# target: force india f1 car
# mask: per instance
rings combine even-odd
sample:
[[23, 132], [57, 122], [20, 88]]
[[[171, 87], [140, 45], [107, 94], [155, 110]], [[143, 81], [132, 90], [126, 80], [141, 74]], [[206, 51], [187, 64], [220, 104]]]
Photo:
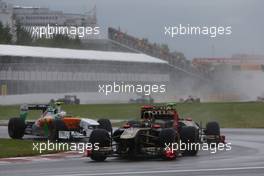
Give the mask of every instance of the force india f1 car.
[[[107, 131], [112, 131], [112, 129], [110, 121], [106, 119], [101, 119], [97, 121], [91, 119], [75, 117], [76, 116], [68, 116], [65, 111], [61, 110], [61, 103], [58, 102], [54, 104], [41, 104], [21, 105], [20, 110], [20, 117], [10, 118], [8, 125], [8, 132], [10, 137], [14, 139], [21, 139], [25, 135], [33, 135], [41, 137], [45, 137], [50, 140], [69, 139], [79, 139], [88, 138], [93, 130], [97, 128], [102, 128]], [[27, 117], [30, 110], [37, 110], [42, 112], [39, 118], [35, 121], [27, 121]]]
[[105, 130], [101, 129], [97, 129], [92, 132], [89, 141], [91, 143], [99, 143], [99, 150], [93, 150], [87, 151], [86, 156], [96, 161], [104, 161], [109, 156], [117, 156], [125, 158], [146, 157], [155, 157], [162, 158], [166, 160], [172, 160], [176, 158], [178, 154], [184, 155], [195, 156], [199, 150], [196, 148], [174, 151], [172, 148], [167, 146], [169, 144], [178, 144], [183, 143], [188, 144], [197, 143], [199, 144], [203, 142], [210, 143], [225, 143], [225, 137], [220, 135], [220, 128], [218, 122], [211, 122], [207, 123], [206, 128], [201, 128], [200, 125], [193, 121], [191, 118], [181, 119], [178, 114], [173, 104], [169, 104], [165, 106], [143, 106], [141, 109], [141, 121], [128, 121], [125, 125], [114, 132], [112, 136]]

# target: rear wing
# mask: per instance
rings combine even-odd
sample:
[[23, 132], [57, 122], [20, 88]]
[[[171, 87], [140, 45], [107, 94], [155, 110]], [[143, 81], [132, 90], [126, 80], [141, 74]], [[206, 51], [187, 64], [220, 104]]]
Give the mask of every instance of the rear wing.
[[152, 106], [146, 105], [148, 106], [142, 106], [141, 109], [141, 119], [150, 118], [154, 118], [158, 116], [160, 117], [168, 115], [174, 117], [176, 119], [178, 119], [178, 115], [177, 111], [175, 107], [175, 104], [166, 104], [168, 105], [156, 106]]
[[141, 109], [141, 119], [146, 119], [150, 120], [155, 119], [166, 119], [173, 120], [173, 126], [174, 128], [178, 128], [179, 120], [179, 116], [174, 103], [171, 103], [166, 105], [160, 106], [143, 106]]
[[25, 121], [27, 117], [28, 113], [28, 111], [33, 110], [41, 110], [43, 114], [46, 111], [49, 106], [48, 104], [23, 104], [25, 105], [21, 105], [20, 108], [20, 118], [21, 118]]
[[42, 110], [40, 111], [45, 112], [49, 106], [48, 104], [28, 104], [26, 105], [21, 105], [20, 107], [20, 111], [24, 111], [35, 110]]

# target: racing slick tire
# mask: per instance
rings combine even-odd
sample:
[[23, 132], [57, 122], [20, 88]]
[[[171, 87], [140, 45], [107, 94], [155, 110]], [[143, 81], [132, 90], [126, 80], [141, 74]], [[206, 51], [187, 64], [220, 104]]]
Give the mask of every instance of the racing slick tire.
[[11, 118], [8, 123], [8, 132], [9, 136], [13, 139], [22, 139], [24, 135], [24, 133], [26, 126], [25, 122], [21, 118], [15, 117], [16, 118]]
[[100, 129], [103, 129], [111, 133], [112, 133], [112, 125], [109, 119], [100, 119], [98, 120], [99, 126], [98, 128]]
[[191, 126], [184, 126], [181, 130], [181, 141], [183, 146], [184, 144], [185, 148], [185, 149], [182, 154], [184, 155], [182, 156], [193, 156], [197, 155], [197, 154], [199, 150], [199, 132], [195, 127]]
[[220, 133], [220, 127], [218, 122], [208, 122], [206, 126], [206, 135], [218, 135], [219, 137]]
[[75, 104], [79, 105], [80, 103], [80, 99], [76, 99], [74, 102], [74, 104]]
[[94, 130], [93, 130], [90, 136], [89, 141], [93, 146], [97, 143], [98, 143], [99, 150], [96, 150], [93, 149], [90, 156], [92, 160], [99, 162], [100, 162], [104, 161], [107, 157], [108, 156], [104, 153], [99, 151], [103, 147], [110, 147], [111, 145], [111, 141], [109, 133], [104, 129], [96, 129]]
[[[207, 142], [207, 143], [212, 144], [218, 144], [220, 141], [220, 127], [218, 122], [208, 122], [206, 125], [206, 129], [205, 133], [207, 137]], [[212, 136], [214, 137], [210, 138], [207, 136]]]
[[118, 143], [119, 141], [120, 143], [120, 137], [124, 131], [124, 129], [118, 129], [114, 131], [112, 137], [114, 141]]
[[173, 143], [177, 142], [177, 138], [178, 138], [177, 134], [175, 130], [170, 128], [166, 128], [168, 129], [164, 129], [160, 132], [159, 136], [159, 140], [161, 147], [161, 148], [165, 150], [163, 154], [162, 155], [162, 159], [167, 160], [175, 160], [177, 155], [177, 153], [176, 152], [171, 150], [172, 147], [169, 148], [171, 149], [166, 149], [168, 145], [173, 145]]
[[59, 131], [67, 131], [68, 129], [65, 124], [62, 120], [54, 120], [50, 126], [49, 125], [49, 130], [48, 139], [52, 141], [60, 140], [59, 139]]

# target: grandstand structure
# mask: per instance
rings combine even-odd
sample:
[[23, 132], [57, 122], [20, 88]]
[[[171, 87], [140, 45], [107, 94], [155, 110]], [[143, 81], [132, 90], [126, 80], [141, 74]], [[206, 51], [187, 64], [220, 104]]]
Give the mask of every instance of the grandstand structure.
[[227, 70], [240, 71], [264, 71], [264, 56], [258, 55], [238, 54], [233, 56], [229, 58], [194, 58], [192, 62], [195, 65], [202, 66], [200, 65], [205, 65], [212, 68], [213, 69], [219, 71]]
[[96, 15], [96, 10], [95, 8], [85, 14], [81, 14], [65, 13], [62, 11], [58, 11], [50, 10], [49, 8], [37, 7], [36, 7], [35, 7], [13, 6], [13, 15], [15, 19], [16, 20], [23, 26], [45, 26], [49, 24], [51, 26], [57, 26], [55, 25], [62, 26], [96, 26], [97, 22]]
[[[123, 32], [119, 29], [111, 28], [112, 27], [108, 28], [108, 37], [109, 39], [118, 43], [126, 46], [133, 49], [136, 52], [138, 52], [146, 54], [166, 61], [173, 67], [177, 70], [181, 72], [185, 72], [185, 74], [193, 76], [193, 77], [208, 78], [210, 77], [210, 71], [206, 65], [192, 65], [192, 63], [188, 60], [178, 54], [178, 55], [167, 50], [155, 43], [154, 44], [150, 43], [147, 39], [141, 39], [125, 33]], [[178, 71], [177, 74], [179, 73]]]
[[[9, 26], [13, 35], [14, 40], [16, 40], [15, 36], [17, 25], [18, 24], [27, 31], [31, 34], [32, 38], [36, 39], [41, 38], [40, 36], [35, 34], [34, 31], [36, 28], [40, 28], [49, 26], [54, 28], [59, 26], [63, 28], [63, 31], [68, 31], [72, 26], [77, 27], [90, 27], [92, 28], [97, 27], [96, 7], [94, 7], [90, 10], [84, 13], [65, 13], [62, 11], [56, 10], [52, 10], [48, 8], [40, 7], [17, 6], [6, 2], [2, 0], [0, 0], [0, 22], [5, 26]], [[79, 39], [83, 40], [96, 39], [101, 35], [92, 35], [84, 33], [84, 36]], [[76, 34], [71, 34], [70, 37], [76, 37]], [[47, 36], [51, 37], [52, 35]]]
[[[60, 26], [62, 29], [59, 31], [66, 35], [72, 38], [75, 38], [77, 34], [74, 33], [72, 34], [65, 32], [70, 30], [72, 26], [79, 27], [89, 27], [93, 28], [97, 26], [96, 8], [94, 8], [88, 12], [84, 14], [69, 13], [65, 13], [62, 11], [55, 11], [48, 8], [38, 7], [33, 7], [13, 6], [13, 14], [14, 20], [18, 23], [27, 31], [31, 34], [32, 38], [37, 39], [42, 37], [33, 31], [37, 28], [41, 28], [49, 26], [53, 28]], [[95, 39], [99, 37], [96, 35], [92, 35], [84, 33], [80, 40]], [[55, 34], [59, 34], [59, 32], [50, 35], [46, 35], [46, 37], [51, 37]]]
[[0, 78], [1, 94], [9, 95], [26, 94], [51, 93], [57, 94], [58, 93], [83, 92], [98, 92], [98, 85], [116, 82], [124, 82], [134, 84], [162, 84], [166, 84], [170, 81], [169, 68], [168, 62], [144, 54], [136, 53], [113, 52], [105, 51], [83, 50], [53, 48], [9, 45], [0, 45]]

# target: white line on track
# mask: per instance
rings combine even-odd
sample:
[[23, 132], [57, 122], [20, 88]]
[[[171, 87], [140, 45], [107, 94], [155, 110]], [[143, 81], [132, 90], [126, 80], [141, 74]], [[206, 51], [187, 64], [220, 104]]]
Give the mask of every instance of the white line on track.
[[221, 168], [203, 169], [198, 169], [180, 170], [168, 170], [150, 171], [144, 171], [126, 172], [121, 172], [103, 173], [73, 173], [67, 174], [67, 173], [59, 175], [53, 175], [56, 176], [69, 176], [67, 175], [76, 176], [98, 176], [115, 175], [128, 175], [145, 174], [154, 174], [171, 173], [179, 173], [196, 172], [202, 172], [219, 171], [233, 171], [250, 170], [257, 170], [264, 169], [264, 165], [263, 167], [243, 167], [225, 168]]

